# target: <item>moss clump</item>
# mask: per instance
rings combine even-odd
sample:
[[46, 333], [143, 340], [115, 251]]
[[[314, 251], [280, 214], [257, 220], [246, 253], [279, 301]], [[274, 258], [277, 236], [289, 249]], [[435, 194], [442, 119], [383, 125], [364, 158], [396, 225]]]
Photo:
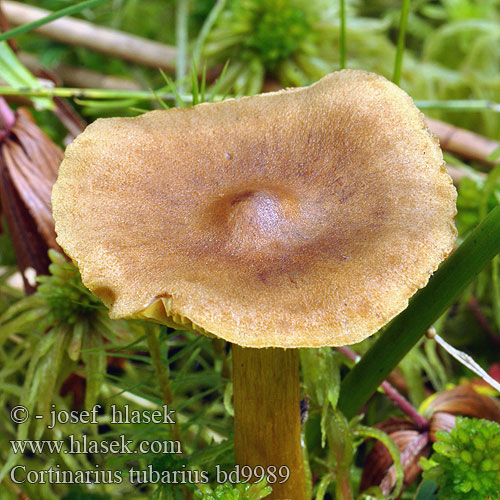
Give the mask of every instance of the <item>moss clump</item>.
[[440, 488], [438, 494], [438, 500], [483, 500], [487, 499], [496, 500], [500, 498], [500, 425], [490, 421], [457, 417], [456, 428], [450, 432], [440, 431], [436, 433], [438, 440], [433, 446], [435, 453], [428, 459], [421, 459], [421, 465], [424, 470], [424, 477], [435, 481]]
[[256, 52], [266, 68], [274, 70], [279, 62], [289, 58], [298, 50], [302, 41], [306, 38], [310, 31], [304, 10], [298, 5], [291, 4], [281, 5], [283, 2], [261, 4], [256, 2], [252, 23], [254, 27], [250, 35], [244, 40], [243, 44], [248, 50]]
[[49, 255], [51, 262], [49, 267], [50, 275], [37, 277], [37, 281], [40, 283], [35, 294], [44, 301], [48, 308], [48, 313], [51, 317], [54, 323], [61, 322], [67, 324], [73, 324], [82, 319], [88, 320], [96, 311], [105, 309], [101, 302], [95, 297], [82, 285], [79, 271], [73, 264], [69, 262], [60, 254], [53, 250], [49, 250]]
[[195, 498], [201, 500], [260, 500], [268, 496], [272, 492], [272, 488], [267, 485], [267, 481], [264, 479], [254, 484], [246, 483], [241, 483], [237, 484], [225, 483], [216, 487], [215, 491], [212, 491], [211, 488], [206, 485], [200, 485], [201, 489], [195, 493]]

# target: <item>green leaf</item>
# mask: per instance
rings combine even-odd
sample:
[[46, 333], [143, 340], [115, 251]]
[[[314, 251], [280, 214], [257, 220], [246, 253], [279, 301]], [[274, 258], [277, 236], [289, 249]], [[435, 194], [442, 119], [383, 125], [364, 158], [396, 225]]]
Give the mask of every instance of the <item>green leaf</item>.
[[350, 468], [354, 455], [353, 434], [350, 428], [349, 423], [339, 410], [333, 410], [329, 408], [327, 413], [327, 417], [325, 423], [326, 434], [329, 450], [333, 453], [333, 457], [335, 464], [336, 475], [335, 480], [337, 487], [344, 481], [349, 481], [349, 474]]
[[[32, 89], [37, 89], [41, 87], [39, 82], [37, 80], [25, 67], [19, 60], [6, 41], [0, 41], [0, 77], [10, 85], [17, 88]], [[54, 109], [54, 104], [51, 99], [39, 97], [41, 98], [33, 98], [33, 102], [42, 109], [46, 109], [50, 110]], [[2, 39], [2, 35], [0, 33], [0, 40]]]
[[189, 458], [189, 462], [191, 465], [202, 466], [206, 466], [216, 464], [220, 464], [224, 459], [220, 457], [227, 456], [231, 456], [232, 458], [234, 445], [232, 439], [229, 439], [218, 444], [214, 444], [193, 454]]
[[487, 158], [488, 161], [497, 161], [495, 160], [500, 159], [500, 146], [496, 148]]
[[232, 404], [233, 389], [233, 385], [230, 381], [226, 386], [223, 397], [223, 402], [225, 410], [230, 416], [234, 417], [234, 408]]
[[322, 407], [327, 402], [331, 403], [332, 408], [336, 408], [339, 394], [340, 378], [340, 359], [339, 354], [328, 347], [317, 349], [300, 349], [301, 366], [305, 387], [307, 392], [315, 403]]
[[327, 492], [327, 490], [329, 486], [334, 480], [335, 476], [332, 473], [324, 475], [318, 483], [315, 498], [315, 500], [324, 500], [324, 498]]
[[414, 500], [436, 500], [437, 498], [436, 493], [437, 485], [434, 481], [429, 479], [424, 479], [421, 483], [418, 489]]
[[44, 419], [36, 421], [35, 434], [35, 439], [40, 439], [47, 424], [49, 415], [50, 406], [52, 402], [54, 394], [57, 388], [56, 384], [59, 375], [68, 337], [66, 325], [54, 327], [56, 337], [54, 342], [50, 349], [41, 361], [37, 369], [40, 371], [40, 375], [41, 380], [37, 394], [37, 401], [36, 403], [37, 413], [43, 415]]
[[87, 334], [83, 341], [83, 348], [81, 352], [81, 357], [85, 364], [86, 377], [85, 409], [90, 410], [96, 404], [106, 373], [106, 353], [102, 338], [99, 334], [93, 333]]

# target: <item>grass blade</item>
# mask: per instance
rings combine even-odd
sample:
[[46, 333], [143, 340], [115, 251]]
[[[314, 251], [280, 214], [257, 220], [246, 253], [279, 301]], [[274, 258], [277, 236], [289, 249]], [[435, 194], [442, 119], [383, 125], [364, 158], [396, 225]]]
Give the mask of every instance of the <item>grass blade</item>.
[[345, 0], [340, 0], [340, 69], [344, 69], [346, 65], [346, 17]]
[[408, 18], [410, 4], [410, 0], [403, 0], [403, 4], [402, 4], [400, 21], [396, 56], [394, 69], [393, 82], [398, 85], [399, 85], [401, 77], [403, 58], [405, 46], [405, 36]]
[[342, 383], [338, 406], [348, 418], [352, 418], [377, 389], [380, 384], [421, 337], [428, 327], [442, 315], [455, 301], [462, 291], [494, 256], [500, 252], [500, 205], [498, 205], [467, 238], [462, 244], [443, 264], [431, 278], [427, 286], [419, 291], [411, 300], [409, 306], [392, 321], [381, 336], [345, 378]]
[[59, 10], [47, 16], [27, 24], [22, 25], [0, 34], [0, 41], [3, 41], [21, 34], [28, 32], [57, 19], [77, 13], [85, 9], [94, 7], [109, 0], [86, 0], [79, 3]]
[[206, 39], [211, 29], [218, 19], [220, 14], [224, 8], [227, 0], [217, 0], [210, 12], [203, 25], [194, 44], [193, 55], [194, 66], [197, 68], [200, 66], [202, 55], [203, 47]]

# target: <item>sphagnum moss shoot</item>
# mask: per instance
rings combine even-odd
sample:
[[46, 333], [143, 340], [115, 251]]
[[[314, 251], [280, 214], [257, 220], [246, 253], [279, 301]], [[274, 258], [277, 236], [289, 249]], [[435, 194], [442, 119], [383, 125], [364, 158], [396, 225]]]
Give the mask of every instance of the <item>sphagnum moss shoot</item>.
[[483, 500], [487, 499], [496, 500], [500, 497], [500, 425], [496, 422], [479, 419], [457, 417], [456, 427], [449, 432], [441, 431], [436, 432], [438, 440], [433, 446], [434, 452], [430, 459], [421, 458], [421, 464], [424, 470], [423, 477], [435, 480], [440, 488], [438, 494], [438, 500]]

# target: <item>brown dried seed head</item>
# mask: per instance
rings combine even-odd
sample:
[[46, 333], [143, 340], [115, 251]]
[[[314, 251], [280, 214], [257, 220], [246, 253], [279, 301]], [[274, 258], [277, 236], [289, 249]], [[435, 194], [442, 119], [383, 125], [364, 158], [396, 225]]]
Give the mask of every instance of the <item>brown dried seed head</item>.
[[284, 347], [340, 345], [358, 342], [375, 331], [406, 307], [409, 297], [423, 285], [452, 248], [456, 235], [453, 223], [456, 193], [443, 165], [442, 155], [436, 140], [427, 131], [422, 116], [405, 92], [378, 75], [347, 70], [329, 75], [308, 88], [290, 90], [181, 109], [151, 112], [136, 118], [115, 118], [96, 121], [68, 147], [52, 197], [59, 243], [78, 264], [85, 284], [110, 307], [112, 317], [142, 316], [215, 334], [232, 342], [251, 347], [279, 346]]

